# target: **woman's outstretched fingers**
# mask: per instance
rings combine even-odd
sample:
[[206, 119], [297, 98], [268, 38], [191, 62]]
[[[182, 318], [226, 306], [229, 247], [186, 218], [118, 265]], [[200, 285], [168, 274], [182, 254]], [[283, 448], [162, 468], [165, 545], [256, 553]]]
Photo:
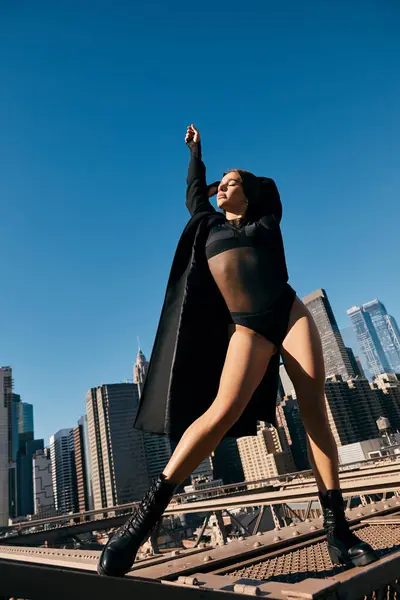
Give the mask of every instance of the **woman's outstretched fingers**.
[[196, 128], [193, 123], [190, 127], [193, 132], [194, 136], [193, 140], [196, 144], [197, 143], [200, 141], [200, 134], [197, 128]]
[[189, 125], [187, 129], [187, 132], [185, 138], [185, 143], [189, 145], [192, 144], [196, 144], [200, 142], [200, 134], [198, 130], [193, 126], [195, 125]]

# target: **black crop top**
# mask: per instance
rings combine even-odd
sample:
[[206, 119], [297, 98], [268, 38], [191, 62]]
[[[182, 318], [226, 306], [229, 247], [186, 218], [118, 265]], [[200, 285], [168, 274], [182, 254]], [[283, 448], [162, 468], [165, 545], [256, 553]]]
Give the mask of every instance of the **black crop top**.
[[[279, 223], [281, 217], [269, 212], [266, 205], [266, 215], [256, 222], [248, 222], [244, 219], [223, 222], [212, 227], [209, 232], [206, 242], [205, 251], [211, 273], [231, 312], [259, 313], [267, 310], [283, 291], [288, 280], [288, 276], [282, 238]], [[201, 149], [199, 145], [192, 150], [187, 181], [187, 198], [186, 203], [192, 215], [199, 211], [215, 211], [208, 199], [204, 164], [201, 160]]]

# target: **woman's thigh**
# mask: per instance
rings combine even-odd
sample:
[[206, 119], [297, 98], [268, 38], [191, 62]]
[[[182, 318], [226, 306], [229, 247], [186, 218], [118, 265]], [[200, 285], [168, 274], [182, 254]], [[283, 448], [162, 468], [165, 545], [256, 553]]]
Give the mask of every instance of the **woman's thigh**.
[[237, 420], [250, 400], [254, 392], [260, 383], [265, 373], [272, 355], [277, 351], [274, 344], [250, 329], [237, 325], [230, 339], [226, 357], [220, 380], [219, 390], [216, 398], [208, 410], [218, 418], [222, 416], [228, 417], [233, 422]]
[[302, 301], [296, 296], [291, 312], [287, 334], [283, 342], [281, 352], [286, 370], [295, 388], [299, 404], [307, 402], [307, 397], [311, 401], [315, 401], [315, 394], [323, 397], [325, 378], [325, 373], [322, 346], [318, 330], [311, 314]]

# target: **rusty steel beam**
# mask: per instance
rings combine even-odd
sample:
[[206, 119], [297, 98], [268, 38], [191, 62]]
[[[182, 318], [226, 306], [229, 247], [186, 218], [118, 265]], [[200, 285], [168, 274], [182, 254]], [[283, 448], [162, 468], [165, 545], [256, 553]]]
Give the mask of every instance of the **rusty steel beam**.
[[256, 520], [254, 528], [252, 534], [253, 535], [257, 534], [259, 530], [260, 525], [262, 521], [262, 519], [267, 509], [267, 507], [265, 506], [261, 506], [259, 509], [259, 513]]
[[196, 538], [195, 543], [193, 547], [195, 548], [198, 547], [199, 544], [206, 528], [209, 520], [210, 519], [210, 515], [207, 515], [204, 520], [200, 530]]
[[247, 535], [252, 535], [252, 532], [244, 525], [233, 515], [227, 510], [226, 511], [225, 509], [224, 514], [228, 515], [235, 524]]

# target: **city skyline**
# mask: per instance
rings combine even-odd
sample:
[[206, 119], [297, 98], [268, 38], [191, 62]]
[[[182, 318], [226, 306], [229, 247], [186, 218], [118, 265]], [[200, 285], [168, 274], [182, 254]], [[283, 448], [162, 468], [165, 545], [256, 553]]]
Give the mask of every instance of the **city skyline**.
[[[140, 388], [143, 383], [143, 379], [139, 380], [137, 378], [138, 371], [137, 369], [139, 364], [143, 364], [142, 361], [145, 361], [145, 369], [148, 363], [146, 357], [151, 355], [145, 354], [139, 344], [138, 337], [137, 340], [138, 347], [136, 351], [136, 360], [132, 362], [128, 374], [129, 376], [122, 378], [118, 381], [108, 382], [110, 384], [134, 382], [138, 385], [138, 391], [140, 395]], [[40, 420], [36, 417], [38, 425], [39, 426], [34, 428], [39, 430], [40, 434], [36, 435], [39, 439], [43, 438], [45, 443], [45, 447], [48, 447], [50, 444], [49, 440], [52, 435], [60, 429], [65, 428], [65, 423], [64, 425], [58, 422], [53, 429], [49, 430], [48, 435], [42, 433]], [[363, 365], [367, 365], [361, 350], [357, 343], [357, 338], [353, 338], [355, 343], [351, 343], [351, 349], [355, 345], [354, 352], [357, 358], [361, 358]], [[74, 415], [69, 418], [67, 427], [73, 428], [77, 424], [79, 417]], [[348, 313], [347, 315], [348, 324], [343, 327], [338, 326], [338, 330], [341, 334], [344, 329], [352, 329], [352, 325]], [[81, 405], [80, 414], [85, 409], [85, 400], [87, 391], [94, 386], [89, 386], [86, 390]], [[316, 295], [320, 290], [325, 291], [323, 288], [319, 288], [319, 289], [305, 297]], [[332, 308], [334, 316], [337, 322], [337, 316], [334, 310]], [[13, 372], [15, 372], [15, 367], [11, 365]], [[107, 379], [102, 377], [101, 381], [105, 381]], [[349, 345], [349, 342], [345, 342], [345, 346]], [[101, 385], [101, 382], [93, 385]], [[19, 388], [17, 384], [15, 389]], [[30, 404], [25, 402], [22, 404]], [[363, 304], [369, 304], [367, 302]], [[17, 394], [19, 396], [23, 395]]]
[[[120, 379], [120, 381], [108, 382], [110, 384], [133, 382], [138, 385], [138, 392], [140, 396], [141, 387], [148, 363], [146, 356], [151, 356], [144, 352], [139, 343], [139, 339], [136, 337], [138, 346], [136, 353], [136, 360], [132, 362], [129, 371], [129, 376]], [[340, 337], [345, 329], [349, 329], [354, 336], [350, 342], [345, 340], [344, 347], [350, 346], [357, 358], [361, 359], [362, 365], [367, 367], [366, 371], [369, 375], [370, 380], [372, 375], [368, 368], [368, 365], [364, 357], [351, 323], [349, 310], [346, 310], [348, 323], [342, 327], [338, 326], [337, 330]], [[44, 438], [45, 447], [49, 447], [50, 443], [49, 440], [52, 435], [60, 429], [66, 426], [58, 422], [47, 434], [42, 434], [40, 419], [37, 422], [39, 427], [34, 427], [41, 432], [37, 436], [38, 439]], [[319, 297], [321, 292], [325, 292], [324, 288], [319, 288], [302, 299], [307, 302], [309, 297], [312, 299]], [[69, 418], [67, 427], [71, 429], [78, 423], [79, 416], [74, 415]], [[81, 414], [85, 407], [85, 399], [83, 399], [80, 409], [77, 414]], [[360, 306], [365, 306], [375, 301], [368, 301]], [[338, 321], [336, 314], [332, 307], [334, 319]], [[94, 386], [89, 386], [84, 395], [86, 399], [86, 393]], [[390, 368], [381, 372], [393, 372]], [[33, 405], [23, 401], [24, 405]], [[11, 365], [13, 372], [15, 372], [15, 367]], [[102, 384], [96, 383], [94, 387]], [[329, 305], [331, 305], [330, 300], [327, 300]], [[282, 377], [287, 377], [285, 372]], [[105, 377], [100, 381], [106, 381]], [[13, 394], [21, 397], [21, 394]], [[17, 384], [15, 389], [19, 389]], [[32, 413], [32, 419], [35, 418]]]

